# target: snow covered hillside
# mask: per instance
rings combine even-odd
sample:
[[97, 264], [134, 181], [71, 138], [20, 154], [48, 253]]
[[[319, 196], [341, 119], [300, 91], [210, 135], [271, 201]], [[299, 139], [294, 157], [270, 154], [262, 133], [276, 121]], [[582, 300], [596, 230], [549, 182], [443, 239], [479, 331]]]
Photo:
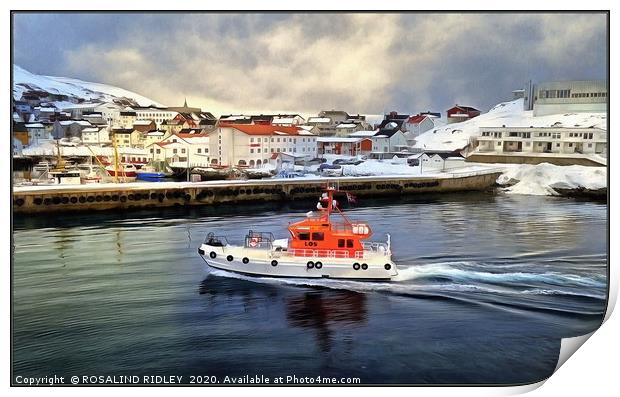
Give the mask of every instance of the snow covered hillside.
[[479, 135], [479, 127], [500, 127], [504, 125], [512, 127], [573, 127], [580, 128], [595, 127], [607, 130], [606, 113], [576, 113], [558, 114], [534, 117], [532, 111], [523, 111], [523, 98], [509, 102], [501, 103], [493, 107], [490, 111], [472, 119], [458, 123], [447, 124], [428, 131], [420, 135], [416, 140], [415, 148], [431, 150], [458, 150], [463, 148], [469, 143], [470, 137]]
[[13, 98], [19, 100], [24, 93], [42, 91], [52, 94], [59, 95], [65, 95], [71, 99], [81, 99], [94, 102], [118, 102], [125, 105], [133, 105], [146, 106], [153, 105], [160, 106], [162, 105], [150, 99], [130, 91], [120, 88], [104, 84], [83, 81], [75, 79], [63, 77], [44, 76], [31, 73], [17, 65], [13, 65]]

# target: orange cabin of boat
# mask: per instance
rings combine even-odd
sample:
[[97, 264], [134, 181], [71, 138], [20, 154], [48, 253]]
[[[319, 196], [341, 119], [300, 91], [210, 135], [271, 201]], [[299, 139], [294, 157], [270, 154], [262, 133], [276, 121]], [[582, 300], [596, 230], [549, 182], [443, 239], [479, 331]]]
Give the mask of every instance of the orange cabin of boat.
[[[368, 238], [373, 234], [369, 225], [363, 222], [353, 222], [349, 220], [340, 212], [333, 198], [333, 189], [327, 189], [327, 197], [319, 201], [318, 216], [312, 216], [290, 225], [288, 229], [291, 234], [288, 250], [296, 256], [349, 258], [361, 257], [363, 253], [363, 246], [362, 241]], [[343, 222], [333, 222], [329, 216], [334, 211], [342, 215]], [[325, 201], [326, 207], [321, 206]]]

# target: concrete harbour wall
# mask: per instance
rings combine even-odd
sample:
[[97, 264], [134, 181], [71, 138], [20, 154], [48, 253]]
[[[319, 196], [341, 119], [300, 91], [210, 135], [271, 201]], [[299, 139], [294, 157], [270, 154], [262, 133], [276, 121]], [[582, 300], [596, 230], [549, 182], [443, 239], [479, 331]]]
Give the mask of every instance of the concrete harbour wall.
[[488, 171], [465, 174], [448, 174], [444, 177], [356, 177], [331, 179], [230, 181], [190, 183], [109, 184], [93, 185], [15, 188], [13, 195], [13, 209], [15, 213], [37, 213], [71, 211], [85, 211], [199, 205], [216, 205], [220, 203], [242, 203], [295, 200], [301, 198], [317, 198], [325, 187], [327, 182], [360, 197], [405, 195], [434, 192], [478, 191], [492, 189], [501, 171]]

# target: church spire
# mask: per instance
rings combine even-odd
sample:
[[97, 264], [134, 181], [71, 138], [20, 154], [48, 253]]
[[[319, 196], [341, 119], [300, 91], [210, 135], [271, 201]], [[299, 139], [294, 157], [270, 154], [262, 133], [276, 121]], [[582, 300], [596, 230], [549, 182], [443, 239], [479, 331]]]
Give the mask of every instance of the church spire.
[[185, 96], [184, 107], [187, 108], [188, 107], [186, 98]]

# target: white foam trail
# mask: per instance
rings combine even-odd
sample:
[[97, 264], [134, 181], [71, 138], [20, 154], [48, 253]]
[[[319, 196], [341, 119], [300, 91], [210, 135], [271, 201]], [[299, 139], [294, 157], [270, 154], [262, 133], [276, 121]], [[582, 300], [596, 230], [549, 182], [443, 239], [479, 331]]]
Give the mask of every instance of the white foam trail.
[[571, 274], [564, 274], [552, 272], [538, 273], [517, 272], [495, 273], [463, 269], [463, 267], [474, 267], [477, 265], [466, 262], [457, 262], [455, 263], [439, 263], [413, 266], [403, 269], [399, 269], [399, 274], [394, 281], [401, 281], [414, 280], [418, 278], [441, 277], [448, 278], [454, 281], [473, 281], [495, 283], [524, 283], [539, 282], [557, 285], [571, 285], [587, 287], [596, 287], [603, 288], [607, 283], [603, 280], [597, 280], [593, 278]]
[[[539, 288], [520, 290], [499, 289], [484, 285], [474, 285], [466, 281], [481, 281], [492, 282], [517, 281], [559, 282], [566, 281], [583, 286], [604, 286], [604, 283], [581, 276], [552, 273], [535, 274], [531, 273], [494, 273], [471, 271], [455, 268], [450, 265], [464, 266], [473, 264], [462, 262], [450, 264], [446, 263], [413, 266], [399, 270], [399, 275], [391, 282], [370, 282], [347, 280], [321, 279], [280, 278], [253, 276], [249, 276], [216, 269], [209, 269], [210, 273], [217, 276], [228, 277], [267, 284], [317, 287], [349, 290], [357, 292], [384, 292], [411, 295], [429, 293], [439, 294], [443, 292], [473, 292], [512, 295], [526, 294], [531, 295], [566, 295], [592, 297], [598, 299], [606, 299], [603, 295], [590, 293], [586, 291], [578, 293], [561, 289]], [[436, 277], [438, 276], [449, 278], [454, 281], [434, 284], [416, 284], [403, 282], [420, 278]]]

